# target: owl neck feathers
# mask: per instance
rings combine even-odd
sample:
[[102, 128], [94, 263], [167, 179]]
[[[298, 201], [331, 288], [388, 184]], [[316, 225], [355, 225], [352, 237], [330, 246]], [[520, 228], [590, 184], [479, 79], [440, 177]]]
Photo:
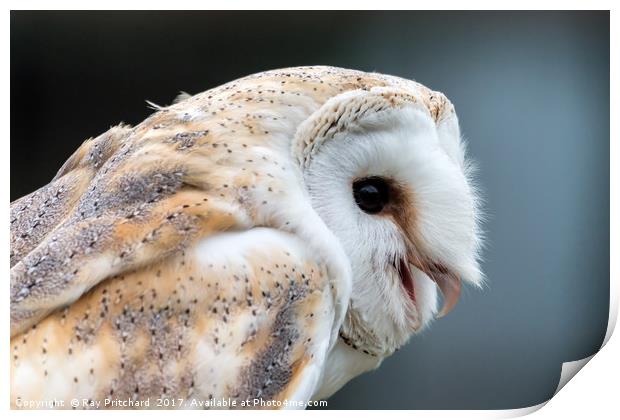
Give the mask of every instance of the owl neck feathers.
[[350, 305], [348, 309], [343, 323], [339, 332], [339, 338], [345, 344], [355, 350], [370, 356], [378, 358], [384, 358], [390, 355], [399, 348], [395, 343], [388, 343], [380, 338], [363, 319], [359, 311]]

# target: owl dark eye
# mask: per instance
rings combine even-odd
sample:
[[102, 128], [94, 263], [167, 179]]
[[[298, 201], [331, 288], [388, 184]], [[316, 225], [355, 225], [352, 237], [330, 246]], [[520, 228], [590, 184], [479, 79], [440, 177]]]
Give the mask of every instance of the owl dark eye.
[[354, 198], [359, 208], [365, 212], [371, 214], [375, 214], [381, 211], [389, 202], [389, 186], [384, 179], [377, 177], [370, 177], [355, 181], [353, 184], [353, 192]]

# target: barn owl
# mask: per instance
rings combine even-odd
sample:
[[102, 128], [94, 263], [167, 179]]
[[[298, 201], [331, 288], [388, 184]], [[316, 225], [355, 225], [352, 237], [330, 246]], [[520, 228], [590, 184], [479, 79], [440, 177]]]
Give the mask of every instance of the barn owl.
[[[250, 401], [304, 401], [328, 398], [352, 378], [374, 368], [434, 319], [446, 314], [458, 301], [462, 280], [476, 286], [481, 285], [479, 209], [476, 190], [454, 108], [445, 96], [410, 80], [379, 74], [321, 66], [281, 69], [248, 76], [160, 108], [137, 126], [119, 125], [81, 145], [49, 184], [11, 204], [11, 403], [16, 408], [31, 400], [84, 401], [84, 409], [102, 401], [156, 402], [167, 398], [180, 399], [179, 407], [209, 406], [209, 402], [224, 400], [236, 408]], [[443, 294], [443, 308], [438, 310], [438, 288]]]

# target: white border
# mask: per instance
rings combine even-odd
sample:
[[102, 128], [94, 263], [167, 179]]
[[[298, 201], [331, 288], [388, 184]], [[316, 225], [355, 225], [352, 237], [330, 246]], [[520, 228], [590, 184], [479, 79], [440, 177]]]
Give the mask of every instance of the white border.
[[[466, 2], [455, 0], [444, 0], [440, 3], [416, 0], [315, 0], [311, 1], [269, 0], [254, 1], [250, 0], [232, 0], [207, 2], [199, 0], [177, 0], [173, 2], [162, 0], [117, 0], [81, 2], [77, 0], [55, 0], [53, 5], [55, 10], [209, 10], [372, 10], [516, 10], [606, 10], [613, 9], [614, 0], [592, 0], [588, 1], [570, 0], [531, 0], [494, 2], [487, 0], [470, 0]], [[49, 1], [41, 0], [7, 0], [11, 10], [47, 10], [51, 8]]]
[[[551, 400], [538, 406], [514, 410], [494, 411], [353, 411], [355, 416], [374, 416], [384, 414], [394, 417], [423, 419], [428, 418], [509, 418], [533, 413], [532, 418], [543, 419], [553, 418], [572, 419], [581, 419], [585, 416], [597, 418], [610, 418], [618, 413], [618, 374], [620, 370], [620, 340], [612, 335], [618, 315], [619, 277], [618, 262], [611, 257], [611, 289], [610, 315], [604, 350], [593, 357], [577, 380], [571, 381]], [[617, 50], [619, 35], [617, 28], [618, 19], [613, 1], [577, 1], [573, 0], [557, 1], [530, 0], [496, 3], [489, 1], [476, 1], [460, 2], [453, 0], [443, 0], [440, 5], [436, 2], [412, 2], [385, 0], [380, 2], [363, 0], [351, 1], [315, 0], [311, 2], [266, 0], [255, 2], [235, 0], [208, 3], [201, 1], [178, 0], [174, 2], [155, 0], [144, 2], [117, 0], [83, 2], [62, 0], [53, 2], [56, 9], [64, 10], [76, 9], [95, 10], [137, 10], [160, 9], [179, 10], [208, 8], [213, 10], [252, 9], [276, 9], [280, 8], [293, 10], [348, 9], [357, 10], [400, 9], [437, 10], [439, 6], [459, 10], [491, 8], [502, 10], [528, 9], [535, 10], [545, 10], [557, 8], [576, 10], [611, 10], [611, 75], [619, 75]], [[5, 140], [1, 142], [0, 165], [6, 181], [0, 184], [0, 191], [5, 203], [9, 203], [10, 151], [10, 70], [8, 64], [10, 45], [10, 16], [7, 10], [2, 43], [2, 55], [6, 60], [0, 68], [3, 74], [2, 95], [2, 114]], [[610, 166], [611, 232], [610, 255], [619, 257], [617, 216], [620, 212], [618, 204], [619, 154], [618, 142], [620, 138], [617, 118], [611, 118]], [[11, 416], [31, 418], [41, 416], [36, 411], [18, 412], [9, 410], [9, 343], [8, 320], [2, 326], [1, 336], [6, 340], [0, 347], [1, 360], [7, 365], [1, 383], [2, 408]], [[220, 412], [200, 413], [184, 412], [182, 416], [237, 417], [250, 416], [254, 419], [291, 414], [253, 411], [232, 413]], [[17, 10], [50, 9], [50, 1], [8, 1], [10, 8]], [[620, 116], [620, 111], [617, 105], [619, 84], [611, 76], [611, 116]], [[340, 411], [307, 411], [294, 413], [297, 416], [341, 416]], [[125, 412], [121, 415], [146, 416], [164, 419], [168, 412]], [[580, 362], [564, 364], [562, 376], [571, 378]], [[2, 242], [3, 255], [8, 255], [9, 232], [8, 223], [3, 231]], [[84, 415], [69, 411], [56, 412], [48, 411], [43, 415], [52, 417]], [[5, 296], [0, 317], [5, 320], [9, 319], [8, 300]], [[9, 273], [8, 259], [3, 259], [0, 271]], [[2, 208], [3, 220], [9, 220], [8, 205]], [[92, 412], [93, 416], [107, 416], [108, 412]]]

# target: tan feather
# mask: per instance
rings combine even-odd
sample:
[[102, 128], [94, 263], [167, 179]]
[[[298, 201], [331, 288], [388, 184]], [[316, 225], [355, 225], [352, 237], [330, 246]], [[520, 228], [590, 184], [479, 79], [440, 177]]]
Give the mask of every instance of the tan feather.
[[12, 339], [12, 401], [54, 399], [68, 401], [74, 397], [102, 401], [106, 399], [132, 399], [156, 404], [156, 399], [163, 396], [178, 398], [204, 400], [231, 398], [238, 402], [259, 398], [270, 399], [284, 398], [293, 392], [305, 365], [322, 356], [316, 340], [329, 340], [329, 330], [333, 317], [325, 268], [293, 249], [302, 247], [291, 234], [283, 237], [291, 247], [269, 241], [253, 243], [251, 234], [244, 248], [239, 249], [241, 260], [220, 256], [200, 261], [199, 252], [193, 248], [141, 269], [115, 276], [101, 283], [64, 310], [58, 311], [33, 327]]

